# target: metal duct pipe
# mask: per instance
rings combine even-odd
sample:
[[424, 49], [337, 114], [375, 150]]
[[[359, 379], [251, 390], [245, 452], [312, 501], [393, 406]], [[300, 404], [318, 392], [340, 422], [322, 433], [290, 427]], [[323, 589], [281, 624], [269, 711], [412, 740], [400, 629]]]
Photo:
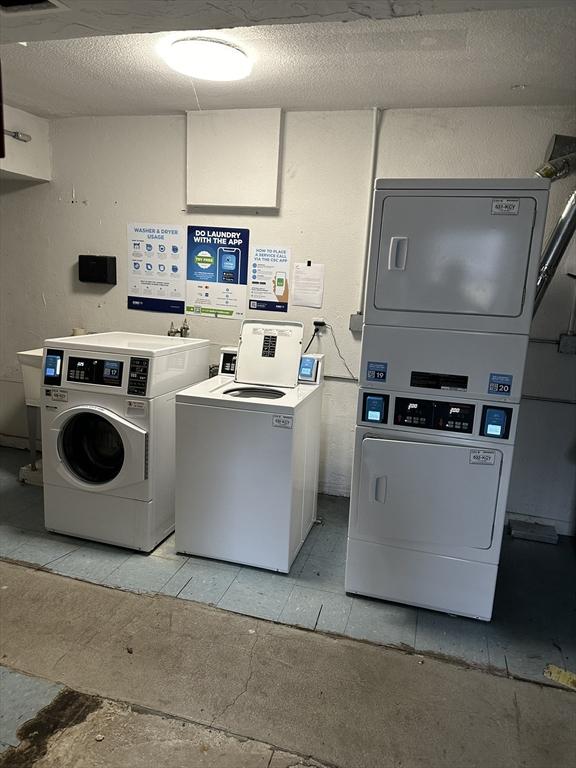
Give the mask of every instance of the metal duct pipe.
[[4, 129], [3, 133], [17, 140], [25, 143], [29, 142], [33, 139], [30, 135], [20, 131], [15, 131]]
[[535, 175], [553, 181], [564, 178], [572, 173], [576, 172], [576, 153], [572, 153], [551, 159], [542, 164], [535, 172]]
[[533, 315], [535, 315], [560, 262], [576, 229], [576, 190], [570, 196], [564, 209], [557, 223], [546, 244], [540, 264], [536, 287], [536, 292], [533, 311]]

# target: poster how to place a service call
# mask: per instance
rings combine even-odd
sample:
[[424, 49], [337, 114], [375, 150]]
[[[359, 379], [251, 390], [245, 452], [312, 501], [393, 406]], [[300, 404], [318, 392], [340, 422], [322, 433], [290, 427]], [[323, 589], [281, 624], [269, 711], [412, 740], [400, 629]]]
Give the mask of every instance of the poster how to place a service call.
[[128, 308], [132, 309], [183, 314], [185, 309], [186, 266], [185, 231], [184, 227], [177, 225], [157, 225], [132, 223], [127, 225], [128, 268]]
[[252, 256], [250, 264], [250, 281], [249, 308], [255, 310], [282, 312], [287, 312], [289, 300], [289, 288], [290, 252], [288, 248], [282, 247], [255, 247]]
[[186, 312], [190, 314], [241, 320], [245, 314], [248, 268], [249, 230], [231, 227], [197, 226], [188, 226], [187, 242]]

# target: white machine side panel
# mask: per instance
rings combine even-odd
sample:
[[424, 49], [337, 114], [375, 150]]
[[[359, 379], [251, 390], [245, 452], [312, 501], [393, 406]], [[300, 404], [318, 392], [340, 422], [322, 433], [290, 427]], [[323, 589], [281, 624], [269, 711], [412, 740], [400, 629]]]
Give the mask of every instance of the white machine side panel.
[[274, 426], [272, 413], [178, 403], [176, 414], [176, 547], [178, 551], [278, 570], [288, 570], [292, 472], [293, 430]]
[[302, 524], [304, 509], [306, 466], [306, 450], [308, 439], [308, 428], [306, 416], [306, 403], [304, 408], [293, 421], [292, 481], [292, 497], [290, 527], [290, 537], [289, 554], [291, 563], [296, 555], [302, 543]]
[[377, 272], [373, 298], [374, 306], [378, 309], [416, 312], [518, 317], [522, 311], [536, 202], [528, 197], [516, 198], [514, 215], [494, 214], [494, 197], [461, 197], [447, 193], [443, 196], [388, 197], [384, 198]]
[[[413, 393], [415, 397], [435, 397], [439, 395], [466, 399], [499, 400], [503, 403], [520, 401], [528, 341], [528, 335], [478, 333], [366, 325], [363, 331], [361, 372], [360, 377], [362, 386]], [[466, 376], [468, 380], [465, 390], [411, 387], [412, 372]], [[496, 398], [490, 390], [492, 374], [503, 375], [511, 378], [512, 384], [508, 394], [497, 393]], [[372, 369], [375, 364], [386, 364], [385, 380], [376, 379]]]
[[440, 544], [485, 549], [491, 546], [500, 478], [502, 455], [498, 450], [482, 448], [480, 459], [476, 448], [468, 446], [447, 445], [373, 438], [366, 438], [362, 443], [362, 449], [357, 508], [350, 530], [351, 537], [386, 543]]
[[156, 531], [173, 531], [175, 523], [175, 392], [150, 400], [150, 437], [148, 461], [149, 465], [149, 474], [152, 484], [152, 492], [155, 503], [155, 516], [152, 522]]
[[320, 386], [314, 394], [307, 399], [306, 404], [305, 422], [307, 431], [306, 436], [305, 469], [301, 540], [304, 541], [316, 517], [319, 471], [320, 443], [322, 386]]

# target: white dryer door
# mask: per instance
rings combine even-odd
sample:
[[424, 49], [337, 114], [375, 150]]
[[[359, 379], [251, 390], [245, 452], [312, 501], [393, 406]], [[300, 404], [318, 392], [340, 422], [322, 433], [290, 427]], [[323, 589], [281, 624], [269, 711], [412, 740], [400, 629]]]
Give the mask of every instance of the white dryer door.
[[367, 438], [362, 441], [360, 483], [356, 516], [353, 520], [354, 537], [382, 543], [403, 542], [404, 546], [429, 544], [487, 549], [491, 546], [502, 459], [502, 452], [458, 445], [424, 443], [389, 439]]
[[84, 405], [68, 409], [57, 416], [53, 421], [47, 438], [50, 444], [51, 455], [58, 456], [57, 471], [71, 485], [78, 488], [100, 492], [117, 489], [143, 482], [147, 479], [147, 432], [107, 409], [92, 405]]

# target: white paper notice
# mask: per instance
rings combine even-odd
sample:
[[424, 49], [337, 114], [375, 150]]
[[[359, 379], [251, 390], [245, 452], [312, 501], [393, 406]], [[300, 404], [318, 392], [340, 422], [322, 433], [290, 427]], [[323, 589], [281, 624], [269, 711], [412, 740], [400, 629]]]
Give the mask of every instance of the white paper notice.
[[292, 288], [291, 303], [295, 305], [316, 308], [321, 308], [323, 303], [324, 279], [324, 265], [320, 264], [314, 263], [309, 266], [305, 263], [296, 263], [294, 267]]

